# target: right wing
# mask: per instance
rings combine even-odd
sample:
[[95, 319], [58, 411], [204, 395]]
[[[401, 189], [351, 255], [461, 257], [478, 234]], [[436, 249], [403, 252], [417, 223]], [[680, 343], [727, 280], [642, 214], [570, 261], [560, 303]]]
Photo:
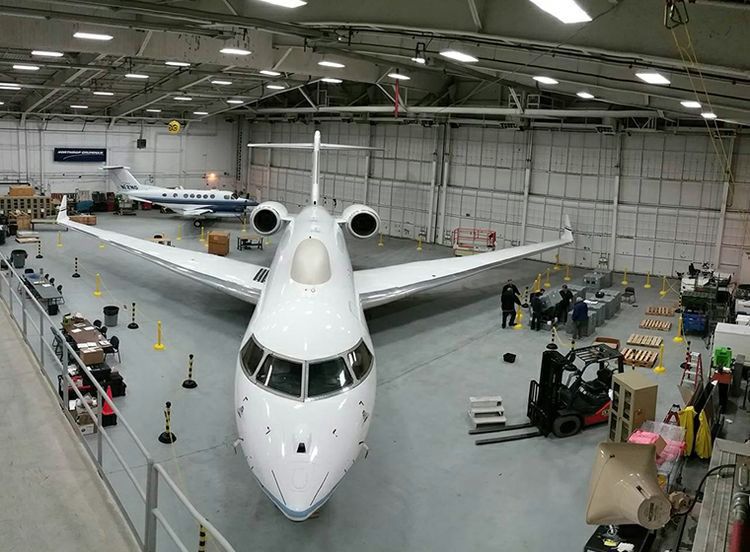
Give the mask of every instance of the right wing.
[[257, 303], [264, 288], [268, 273], [268, 268], [206, 253], [176, 248], [78, 223], [70, 220], [67, 214], [67, 196], [63, 196], [56, 222], [71, 229], [96, 237], [102, 241], [141, 257], [174, 272], [215, 288], [253, 304]]

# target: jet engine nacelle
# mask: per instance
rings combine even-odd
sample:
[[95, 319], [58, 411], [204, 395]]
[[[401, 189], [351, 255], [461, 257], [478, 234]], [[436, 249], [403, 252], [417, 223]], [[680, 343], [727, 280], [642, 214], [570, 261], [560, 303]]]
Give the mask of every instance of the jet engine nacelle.
[[281, 227], [284, 220], [288, 218], [288, 210], [280, 203], [272, 201], [268, 201], [259, 204], [253, 210], [250, 219], [251, 224], [254, 230], [259, 234], [265, 236], [271, 235], [277, 232]]
[[369, 238], [377, 234], [380, 226], [380, 218], [376, 211], [370, 207], [360, 204], [356, 204], [346, 208], [343, 212], [340, 219], [346, 226], [347, 230], [354, 236], [361, 239]]

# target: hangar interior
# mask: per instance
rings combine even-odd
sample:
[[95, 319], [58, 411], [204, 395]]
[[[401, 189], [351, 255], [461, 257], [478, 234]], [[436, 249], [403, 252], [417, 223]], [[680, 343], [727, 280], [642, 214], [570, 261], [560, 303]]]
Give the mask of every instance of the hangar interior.
[[[31, 0], [22, 5], [0, 1], [0, 186], [2, 333], [0, 363], [8, 422], [1, 427], [9, 486], [0, 503], [9, 516], [0, 533], [12, 550], [103, 548], [119, 550], [544, 550], [553, 542], [563, 550], [743, 551], [749, 545], [750, 418], [747, 408], [750, 336], [750, 69], [745, 55], [750, 4], [740, 0], [560, 0], [335, 3], [327, 0]], [[293, 354], [348, 339], [349, 333], [309, 314], [352, 287], [347, 308], [363, 328], [362, 344], [378, 361], [359, 377], [348, 343], [337, 392], [312, 397], [313, 362], [334, 355]], [[305, 280], [304, 299], [291, 295], [301, 279], [281, 273], [297, 228], [310, 223], [310, 240], [331, 219], [335, 238], [324, 251], [329, 273], [352, 259], [345, 284]], [[319, 468], [334, 455], [322, 443], [347, 438], [348, 404], [361, 399], [363, 433], [345, 467]], [[258, 382], [266, 360], [300, 362], [297, 395]], [[355, 234], [354, 214], [363, 214], [378, 224], [366, 240]], [[251, 339], [266, 350], [259, 370], [247, 368]], [[291, 503], [307, 486], [318, 488], [305, 510]], [[303, 279], [319, 273], [318, 259], [302, 257]], [[503, 290], [510, 279], [518, 289], [508, 309]], [[277, 282], [281, 308], [268, 313]], [[326, 403], [342, 411], [320, 418]], [[561, 307], [563, 284], [574, 293]]]

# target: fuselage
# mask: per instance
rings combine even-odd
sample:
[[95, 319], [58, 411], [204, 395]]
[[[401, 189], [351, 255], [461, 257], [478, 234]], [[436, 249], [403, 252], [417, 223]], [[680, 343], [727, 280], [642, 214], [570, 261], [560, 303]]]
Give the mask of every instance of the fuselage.
[[209, 208], [215, 213], [242, 214], [258, 204], [255, 200], [237, 197], [232, 192], [221, 190], [204, 190], [175, 189], [152, 187], [142, 187], [132, 190], [123, 190], [124, 193], [134, 199], [165, 206], [171, 206], [181, 210], [191, 210], [201, 208]]
[[238, 358], [235, 382], [236, 421], [243, 451], [252, 472], [267, 495], [289, 519], [300, 521], [306, 519], [324, 503], [363, 451], [374, 405], [376, 373], [372, 344], [354, 283], [352, 268], [342, 229], [338, 223], [322, 206], [309, 206], [286, 224], [262, 294], [246, 331]]

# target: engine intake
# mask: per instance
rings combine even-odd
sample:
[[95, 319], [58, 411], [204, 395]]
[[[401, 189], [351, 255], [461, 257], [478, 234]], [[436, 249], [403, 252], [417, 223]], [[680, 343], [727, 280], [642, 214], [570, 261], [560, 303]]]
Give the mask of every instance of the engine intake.
[[342, 214], [341, 219], [345, 224], [348, 231], [354, 236], [361, 239], [367, 239], [377, 234], [380, 226], [380, 218], [375, 210], [365, 205], [356, 204], [346, 208]]
[[281, 227], [283, 222], [288, 216], [287, 210], [281, 203], [269, 201], [261, 203], [253, 209], [250, 220], [253, 229], [259, 234], [265, 236], [271, 235], [277, 232]]

